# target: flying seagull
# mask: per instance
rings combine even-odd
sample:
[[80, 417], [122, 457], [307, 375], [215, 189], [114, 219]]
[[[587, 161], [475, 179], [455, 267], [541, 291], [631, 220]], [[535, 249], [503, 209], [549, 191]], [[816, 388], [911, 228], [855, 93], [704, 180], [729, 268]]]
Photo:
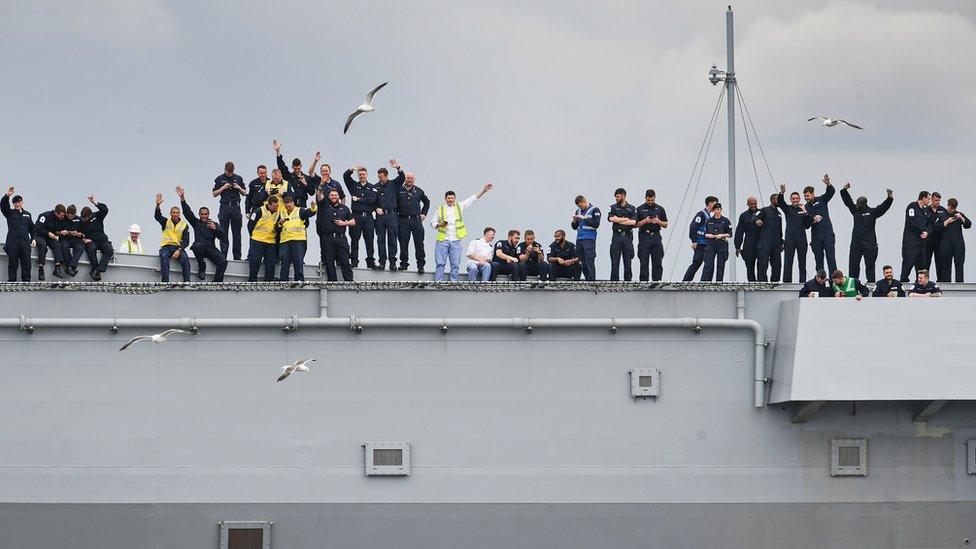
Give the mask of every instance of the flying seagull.
[[178, 329], [169, 329], [159, 334], [151, 335], [144, 335], [133, 338], [120, 348], [119, 351], [123, 351], [127, 349], [135, 343], [141, 341], [150, 341], [154, 343], [162, 343], [166, 342], [168, 337], [174, 334], [186, 334], [186, 331]]
[[306, 373], [311, 372], [307, 365], [309, 362], [315, 362], [316, 358], [309, 358], [296, 361], [290, 365], [283, 366], [281, 367], [282, 371], [281, 375], [277, 378], [277, 383], [282, 381], [296, 371]]
[[846, 125], [856, 129], [863, 130], [863, 128], [859, 126], [849, 122], [845, 120], [826, 117], [820, 116], [815, 116], [808, 119], [808, 122], [820, 119], [822, 120], [822, 126], [827, 127], [832, 127], [837, 125], [840, 123], [846, 124]]
[[368, 93], [365, 98], [365, 102], [356, 109], [353, 113], [349, 115], [344, 128], [344, 135], [348, 130], [353, 120], [359, 115], [366, 112], [371, 112], [376, 109], [372, 106], [372, 101], [375, 94], [389, 82], [385, 82], [378, 86]]

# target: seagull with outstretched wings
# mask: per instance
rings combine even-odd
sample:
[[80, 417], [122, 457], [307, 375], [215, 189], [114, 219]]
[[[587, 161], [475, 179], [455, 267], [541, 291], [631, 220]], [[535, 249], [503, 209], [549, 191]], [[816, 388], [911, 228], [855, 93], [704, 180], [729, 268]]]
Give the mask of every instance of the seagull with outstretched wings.
[[848, 126], [856, 129], [863, 130], [862, 127], [842, 119], [839, 119], [821, 116], [815, 116], [808, 119], [808, 122], [820, 119], [822, 120], [822, 126], [827, 127], [832, 127], [842, 123]]
[[346, 121], [343, 133], [345, 134], [350, 127], [354, 119], [360, 114], [368, 112], [372, 112], [376, 109], [371, 105], [375, 94], [382, 88], [388, 84], [388, 82], [384, 82], [368, 93], [365, 98], [365, 102], [361, 105], [351, 114], [349, 116]]
[[124, 351], [134, 344], [140, 341], [149, 341], [155, 343], [165, 343], [168, 337], [174, 334], [186, 334], [186, 331], [179, 329], [170, 329], [161, 333], [153, 335], [143, 335], [135, 337], [130, 340], [119, 349], [119, 351]]
[[281, 367], [282, 371], [281, 375], [278, 377], [277, 382], [281, 382], [295, 372], [309, 373], [310, 371], [307, 364], [311, 362], [315, 362], [316, 358], [310, 358], [306, 359], [298, 360], [291, 364]]

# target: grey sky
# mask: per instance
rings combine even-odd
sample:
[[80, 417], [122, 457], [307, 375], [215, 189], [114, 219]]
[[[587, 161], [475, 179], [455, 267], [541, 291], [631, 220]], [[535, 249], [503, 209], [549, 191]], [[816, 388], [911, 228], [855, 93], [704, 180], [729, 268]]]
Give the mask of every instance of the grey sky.
[[[686, 267], [688, 209], [677, 211], [718, 90], [705, 81], [711, 62], [724, 66], [724, 2], [275, 2], [163, 2], [151, 0], [96, 0], [84, 3], [7, 0], [0, 7], [6, 30], [0, 38], [5, 83], [0, 90], [0, 157], [5, 183], [15, 185], [35, 215], [59, 201], [81, 204], [91, 192], [112, 208], [107, 227], [117, 243], [133, 221], [142, 224], [149, 246], [159, 239], [151, 215], [156, 191], [175, 203], [174, 186], [185, 185], [191, 205], [216, 204], [208, 193], [224, 162], [233, 159], [247, 182], [258, 163], [273, 164], [272, 138], [282, 140], [285, 157], [301, 156], [307, 164], [318, 149], [338, 173], [355, 162], [374, 170], [395, 156], [433, 198], [452, 188], [464, 198], [489, 180], [497, 187], [465, 216], [469, 227], [532, 228], [548, 242], [554, 228], [567, 228], [575, 194], [583, 193], [605, 211], [617, 186], [628, 188], [633, 203], [641, 202], [644, 188], [655, 188], [676, 232], [665, 260], [665, 276], [676, 260], [675, 277]], [[852, 180], [854, 193], [880, 203], [886, 187], [895, 189], [895, 206], [879, 223], [880, 263], [899, 262], [903, 209], [921, 187], [960, 199], [960, 211], [976, 213], [973, 186], [976, 115], [976, 5], [972, 2], [788, 2], [769, 1], [736, 2], [737, 72], [776, 181], [798, 189], [829, 171], [837, 185]], [[695, 207], [708, 192], [726, 199], [724, 121], [717, 131]], [[391, 84], [376, 96], [377, 112], [358, 119], [347, 136], [341, 134], [343, 122], [369, 88], [388, 79]], [[739, 193], [731, 219], [757, 187], [743, 139], [739, 141]], [[832, 205], [840, 265], [846, 269], [851, 219], [838, 198]], [[813, 114], [837, 115], [861, 122], [867, 130], [822, 129], [804, 121]], [[598, 245], [598, 277], [608, 277], [608, 231], [602, 231]], [[762, 195], [773, 189], [760, 167]]]

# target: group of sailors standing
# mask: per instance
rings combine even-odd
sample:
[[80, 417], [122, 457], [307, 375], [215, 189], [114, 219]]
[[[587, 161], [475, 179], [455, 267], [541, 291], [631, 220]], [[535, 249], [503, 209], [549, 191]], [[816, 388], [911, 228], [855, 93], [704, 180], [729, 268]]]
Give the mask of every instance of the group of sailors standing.
[[[287, 167], [278, 140], [273, 141], [277, 165], [269, 177], [266, 165], [257, 166], [257, 177], [246, 185], [232, 162], [226, 162], [224, 172], [215, 179], [211, 194], [220, 201], [216, 220], [205, 206], [193, 212], [183, 187], [175, 188], [181, 203], [162, 215], [163, 194], [157, 194], [154, 216], [162, 231], [159, 252], [161, 280], [169, 282], [171, 263], [178, 263], [184, 281], [190, 281], [190, 250], [195, 256], [198, 279], [205, 280], [208, 260], [214, 264], [213, 282], [222, 282], [229, 258], [242, 259], [244, 219], [249, 240], [249, 280], [257, 281], [263, 265], [263, 280], [303, 280], [308, 228], [314, 216], [320, 243], [320, 259], [329, 280], [351, 280], [362, 256], [369, 269], [407, 271], [412, 239], [417, 271], [423, 275], [427, 259], [424, 248], [425, 220], [435, 232], [435, 280], [457, 280], [461, 261], [461, 242], [467, 235], [463, 212], [494, 187], [490, 183], [462, 202], [449, 190], [429, 221], [430, 199], [395, 159], [389, 162], [395, 177], [384, 167], [377, 170], [377, 183], [368, 182], [366, 168], [355, 164], [343, 173], [343, 184], [332, 178], [330, 166], [316, 153], [306, 175], [298, 157]], [[785, 184], [761, 209], [757, 199], [750, 196], [734, 227], [715, 196], [705, 197], [705, 207], [694, 215], [688, 229], [694, 256], [682, 279], [691, 282], [701, 269], [700, 281], [723, 281], [732, 241], [734, 252], [744, 262], [748, 281], [792, 282], [794, 260], [801, 283], [807, 280], [807, 248], [812, 251], [817, 272], [836, 273], [835, 238], [828, 205], [836, 190], [826, 174], [823, 195], [810, 186], [786, 196]], [[7, 221], [8, 280], [30, 280], [31, 248], [37, 246], [38, 280], [43, 280], [47, 251], [52, 252], [56, 277], [75, 276], [82, 253], [88, 255], [91, 280], [100, 280], [114, 253], [103, 227], [108, 207], [89, 196], [93, 208], [58, 205], [34, 221], [12, 186], [0, 200], [0, 209]], [[510, 230], [505, 239], [494, 242], [495, 230], [489, 227], [467, 247], [466, 266], [470, 280], [495, 280], [500, 274], [519, 281], [528, 276], [596, 280], [596, 241], [602, 218], [600, 209], [580, 195], [569, 223], [577, 236], [573, 244], [562, 229], [555, 232], [547, 254], [532, 231]], [[963, 281], [965, 246], [962, 230], [973, 226], [952, 197], [943, 208], [940, 194], [923, 191], [906, 207], [900, 282], [908, 282], [912, 270], [928, 272], [934, 262], [938, 282]], [[640, 281], [662, 281], [665, 249], [661, 233], [670, 223], [652, 188], [645, 191], [642, 205], [628, 204], [626, 189], [617, 188], [608, 214], [612, 235], [609, 251], [611, 263], [610, 281], [633, 281], [632, 260], [638, 256]], [[874, 280], [878, 249], [876, 223], [893, 205], [892, 190], [878, 206], [870, 207], [865, 197], [851, 198], [849, 182], [839, 192], [853, 219], [849, 259], [849, 278], [859, 281], [862, 261], [868, 281]], [[133, 224], [122, 249], [141, 252], [140, 228]]]

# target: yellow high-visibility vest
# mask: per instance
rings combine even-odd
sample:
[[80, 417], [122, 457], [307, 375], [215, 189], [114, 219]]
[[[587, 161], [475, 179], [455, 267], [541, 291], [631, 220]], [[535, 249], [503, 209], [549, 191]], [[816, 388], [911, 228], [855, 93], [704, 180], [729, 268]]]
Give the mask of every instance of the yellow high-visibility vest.
[[[455, 225], [456, 229], [456, 235], [459, 240], [466, 237], [466, 229], [462, 217], [460, 205], [459, 206], [456, 202], [454, 206], [456, 217]], [[443, 204], [438, 207], [438, 222], [446, 222], [446, 204]], [[446, 226], [437, 228], [436, 241], [444, 241], [446, 238]]]
[[306, 229], [304, 221], [300, 216], [300, 208], [296, 206], [289, 214], [286, 209], [278, 211], [280, 218], [283, 222], [281, 229], [280, 240], [281, 243], [298, 240], [307, 240]]
[[[275, 244], [276, 240], [276, 224], [279, 216], [279, 212], [272, 212], [264, 205], [260, 210], [260, 218], [258, 218], [250, 236], [255, 241], [267, 244]], [[256, 213], [252, 213], [252, 216], [256, 216]]]
[[[265, 184], [265, 190], [269, 199], [272, 195], [271, 192], [273, 189], [277, 189], [277, 196], [280, 202], [283, 195], [288, 189], [288, 184], [287, 180], [282, 179], [280, 183], [274, 184], [272, 179], [268, 179]], [[263, 205], [267, 206], [267, 198], [266, 198]], [[279, 201], [279, 209], [283, 206]]]
[[181, 219], [179, 223], [174, 224], [171, 218], [167, 218], [165, 227], [162, 232], [160, 248], [167, 246], [175, 246], [180, 247], [182, 243], [182, 237], [184, 230], [186, 230], [188, 226], [185, 220]]

